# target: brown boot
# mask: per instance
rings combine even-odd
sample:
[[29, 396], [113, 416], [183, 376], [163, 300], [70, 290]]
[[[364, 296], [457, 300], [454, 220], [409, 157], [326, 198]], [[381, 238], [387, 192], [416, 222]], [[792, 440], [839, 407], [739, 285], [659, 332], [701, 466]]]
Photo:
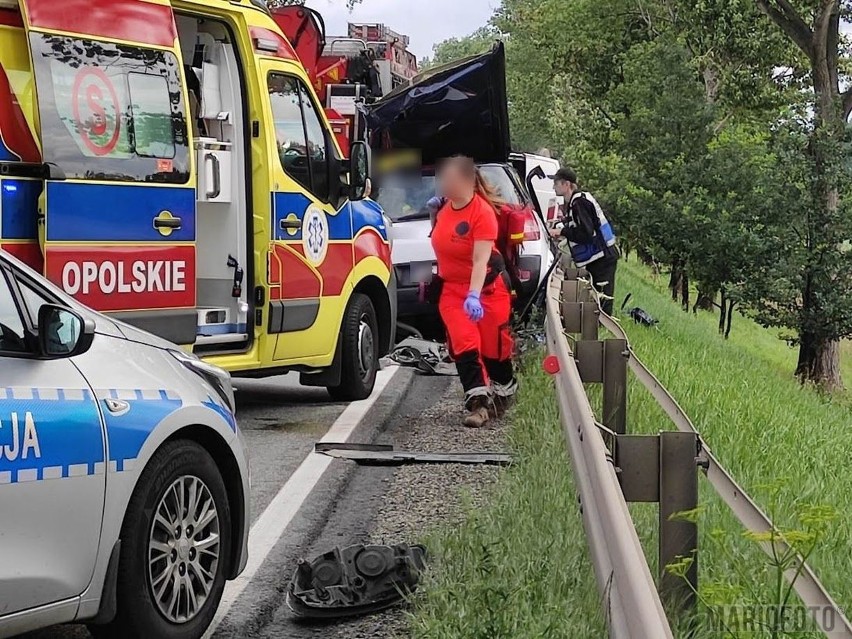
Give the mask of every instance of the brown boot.
[[494, 393], [491, 411], [493, 418], [500, 419], [509, 409], [514, 403], [518, 386], [517, 381], [513, 379], [511, 383], [507, 385], [503, 385], [496, 382], [492, 383]]
[[490, 420], [488, 406], [491, 402], [489, 396], [477, 396], [469, 399], [466, 406], [467, 410], [466, 414], [463, 420], [463, 426], [470, 428], [481, 428]]
[[513, 395], [505, 397], [497, 395], [495, 395], [493, 399], [493, 418], [498, 419], [502, 418], [509, 409], [514, 404], [515, 396]]

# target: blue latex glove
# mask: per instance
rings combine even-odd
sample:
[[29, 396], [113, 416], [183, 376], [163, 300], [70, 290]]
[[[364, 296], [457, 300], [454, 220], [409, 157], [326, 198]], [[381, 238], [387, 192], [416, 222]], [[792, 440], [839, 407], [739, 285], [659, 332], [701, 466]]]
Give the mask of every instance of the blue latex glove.
[[480, 299], [480, 293], [475, 291], [470, 291], [467, 296], [464, 303], [464, 310], [470, 320], [476, 322], [480, 321], [484, 315], [484, 311]]

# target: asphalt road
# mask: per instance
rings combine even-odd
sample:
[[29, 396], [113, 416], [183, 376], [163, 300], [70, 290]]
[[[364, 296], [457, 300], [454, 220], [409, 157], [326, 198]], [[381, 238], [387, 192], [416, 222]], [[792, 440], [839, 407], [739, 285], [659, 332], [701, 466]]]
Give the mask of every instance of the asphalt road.
[[[389, 476], [390, 470], [358, 474], [355, 465], [344, 461], [318, 462], [329, 464], [315, 485], [302, 482], [306, 464], [323, 456], [311, 455], [315, 443], [323, 437], [336, 422], [349, 421], [347, 404], [333, 402], [324, 389], [301, 388], [296, 375], [258, 380], [236, 380], [239, 424], [246, 438], [252, 472], [251, 507], [254, 533], [260, 527], [271, 541], [262, 562], [240, 585], [230, 584], [224, 596], [230, 599], [226, 615], [217, 617], [215, 630], [207, 635], [215, 639], [235, 637], [272, 636], [265, 633], [269, 626], [276, 628], [275, 637], [298, 637], [301, 633], [284, 612], [284, 594], [295, 560], [312, 552], [319, 544], [334, 545], [348, 543], [366, 526], [381, 496], [384, 477]], [[387, 429], [398, 428], [406, 409], [419, 410], [446, 388], [447, 379], [417, 378], [415, 386], [410, 388], [413, 376], [411, 370], [394, 368], [382, 373], [389, 379], [384, 390], [375, 397], [364, 416], [355, 410], [357, 425], [348, 440], [359, 442], [379, 441]], [[299, 479], [293, 490], [302, 489], [306, 497], [287, 524], [279, 529], [266, 511], [287, 506], [285, 483]], [[88, 639], [90, 635], [83, 626], [52, 627], [22, 636], [18, 639]]]

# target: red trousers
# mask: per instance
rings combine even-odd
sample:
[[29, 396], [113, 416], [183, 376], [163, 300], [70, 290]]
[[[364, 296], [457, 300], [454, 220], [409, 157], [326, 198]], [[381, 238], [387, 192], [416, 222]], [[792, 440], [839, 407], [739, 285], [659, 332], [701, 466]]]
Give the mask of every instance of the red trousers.
[[470, 320], [464, 310], [463, 305], [469, 291], [469, 283], [444, 282], [439, 304], [439, 310], [447, 331], [449, 352], [456, 362], [462, 384], [466, 392], [488, 387], [491, 380], [500, 384], [511, 384], [514, 378], [511, 363], [514, 346], [510, 325], [512, 299], [509, 290], [501, 276], [482, 290], [480, 300], [484, 310], [484, 316], [478, 323]]

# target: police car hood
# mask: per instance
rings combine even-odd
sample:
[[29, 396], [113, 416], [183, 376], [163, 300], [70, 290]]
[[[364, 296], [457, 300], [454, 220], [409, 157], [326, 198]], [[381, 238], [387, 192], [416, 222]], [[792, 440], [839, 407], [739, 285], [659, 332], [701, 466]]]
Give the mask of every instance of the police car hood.
[[369, 107], [367, 113], [372, 148], [378, 152], [396, 149], [420, 149], [423, 165], [434, 165], [436, 161], [454, 154], [464, 154], [480, 162], [506, 162], [511, 152], [505, 71], [506, 67], [504, 45], [498, 42], [490, 52], [462, 59], [444, 66], [429, 70], [415, 77], [413, 85], [400, 87]]
[[167, 350], [176, 350], [180, 347], [171, 342], [124, 322], [103, 316], [100, 316], [109, 321], [120, 330], [123, 335], [127, 340], [144, 344], [157, 348]]

